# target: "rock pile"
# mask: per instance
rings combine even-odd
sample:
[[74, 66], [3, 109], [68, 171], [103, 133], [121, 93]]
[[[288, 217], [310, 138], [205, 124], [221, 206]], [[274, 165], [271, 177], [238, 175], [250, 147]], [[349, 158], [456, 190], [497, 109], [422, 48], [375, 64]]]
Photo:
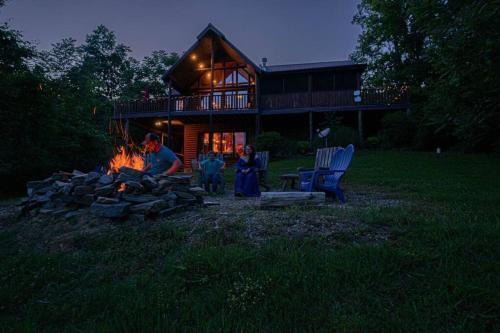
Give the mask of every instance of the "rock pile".
[[191, 176], [158, 176], [152, 177], [132, 168], [122, 167], [117, 174], [108, 175], [96, 172], [84, 173], [76, 170], [71, 173], [65, 172], [58, 172], [44, 180], [27, 182], [27, 189], [28, 197], [21, 202], [23, 214], [46, 214], [68, 218], [89, 213], [99, 217], [112, 218], [121, 218], [132, 216], [139, 218], [165, 216], [180, 208], [203, 204], [203, 196], [205, 192], [202, 188], [190, 186]]

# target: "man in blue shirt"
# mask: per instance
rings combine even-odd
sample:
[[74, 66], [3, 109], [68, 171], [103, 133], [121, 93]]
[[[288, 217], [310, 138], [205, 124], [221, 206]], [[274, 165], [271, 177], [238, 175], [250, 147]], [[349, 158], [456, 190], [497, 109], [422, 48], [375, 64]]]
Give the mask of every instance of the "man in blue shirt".
[[182, 165], [182, 162], [177, 157], [173, 151], [161, 144], [158, 136], [154, 133], [147, 133], [142, 144], [144, 145], [148, 154], [145, 160], [145, 165], [143, 172], [153, 175], [161, 174], [169, 176], [176, 172]]

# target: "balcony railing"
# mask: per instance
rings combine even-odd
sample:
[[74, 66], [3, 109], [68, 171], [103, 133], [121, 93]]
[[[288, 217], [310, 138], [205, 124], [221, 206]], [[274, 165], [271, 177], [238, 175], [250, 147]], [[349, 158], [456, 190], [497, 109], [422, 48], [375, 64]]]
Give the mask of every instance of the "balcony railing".
[[[208, 111], [212, 110], [216, 111], [227, 110], [242, 110], [255, 108], [255, 94], [241, 93], [236, 94], [214, 95], [212, 99], [208, 96], [172, 96], [170, 105], [171, 111], [177, 112], [188, 111]], [[163, 112], [168, 112], [168, 97], [164, 97], [143, 101], [128, 101], [115, 103], [115, 112], [120, 113], [140, 113]]]
[[407, 89], [366, 89], [360, 91], [360, 101], [356, 102], [354, 96], [354, 90], [328, 91], [318, 91], [298, 93], [276, 94], [267, 94], [261, 96], [261, 105], [264, 110], [301, 108], [312, 107], [331, 107], [354, 106], [360, 105], [363, 106], [377, 106], [406, 105], [410, 101]]
[[[353, 90], [331, 91], [320, 91], [278, 94], [269, 94], [261, 95], [260, 104], [261, 109], [268, 110], [303, 108], [373, 106], [399, 106], [403, 107], [409, 104], [409, 91], [404, 88], [392, 88], [390, 89], [364, 89], [360, 91], [360, 101], [356, 102]], [[233, 94], [214, 95], [212, 99], [208, 96], [172, 96], [170, 104], [171, 112], [195, 111], [203, 112], [213, 110], [214, 112], [226, 110], [244, 110], [256, 108], [256, 94], [239, 93]], [[168, 112], [168, 97], [141, 101], [115, 102], [115, 113], [141, 113]]]

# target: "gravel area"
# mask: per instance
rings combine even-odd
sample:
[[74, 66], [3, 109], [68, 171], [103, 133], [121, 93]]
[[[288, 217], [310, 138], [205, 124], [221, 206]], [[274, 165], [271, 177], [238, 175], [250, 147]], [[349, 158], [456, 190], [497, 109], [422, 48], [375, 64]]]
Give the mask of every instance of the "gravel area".
[[125, 230], [144, 233], [159, 227], [164, 224], [173, 224], [186, 231], [186, 241], [188, 245], [200, 242], [221, 243], [225, 244], [240, 242], [258, 245], [272, 239], [285, 238], [303, 239], [319, 237], [325, 240], [333, 246], [341, 246], [347, 243], [377, 243], [385, 241], [390, 237], [387, 226], [363, 222], [362, 213], [372, 209], [397, 207], [405, 203], [400, 199], [396, 199], [392, 196], [372, 189], [346, 191], [347, 203], [342, 205], [332, 198], [328, 198], [326, 204], [321, 207], [292, 207], [261, 210], [258, 206], [258, 198], [235, 198], [231, 191], [223, 195], [208, 195], [204, 200], [211, 204], [204, 207], [196, 207], [183, 208], [170, 216], [156, 219], [130, 218], [123, 220], [114, 220], [93, 217], [87, 214], [75, 216], [69, 219], [50, 216], [18, 217], [20, 208], [13, 202], [0, 206], [0, 230], [9, 230], [16, 233], [19, 243], [26, 248], [52, 252], [70, 252], [78, 249], [79, 239], [107, 235]]

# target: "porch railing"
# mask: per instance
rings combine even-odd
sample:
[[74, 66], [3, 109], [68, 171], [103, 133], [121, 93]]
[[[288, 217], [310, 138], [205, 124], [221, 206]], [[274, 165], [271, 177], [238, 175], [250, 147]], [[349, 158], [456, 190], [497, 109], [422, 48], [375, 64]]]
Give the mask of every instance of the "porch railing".
[[[405, 106], [409, 104], [409, 91], [404, 88], [364, 89], [360, 91], [360, 101], [355, 102], [354, 90], [301, 92], [302, 93], [270, 94], [261, 95], [260, 103], [262, 110], [287, 109], [317, 107], [370, 106]], [[254, 109], [256, 105], [256, 94], [240, 93], [233, 94], [214, 95], [212, 99], [208, 96], [172, 96], [170, 104], [171, 111], [177, 112], [190, 111], [204, 111], [241, 110]], [[168, 112], [168, 97], [141, 101], [115, 102], [115, 113], [137, 113]]]
[[[172, 96], [170, 105], [171, 111], [207, 111], [212, 110], [216, 111], [227, 110], [242, 110], [255, 108], [255, 94], [239, 93], [238, 94], [214, 95], [212, 99], [208, 96]], [[137, 113], [160, 112], [168, 112], [168, 97], [163, 97], [144, 101], [121, 101], [115, 103], [115, 111], [119, 113]]]
[[377, 106], [404, 105], [409, 104], [409, 97], [408, 90], [403, 88], [396, 88], [392, 89], [361, 89], [359, 97], [362, 99], [358, 102], [355, 101], [354, 90], [326, 91], [318, 91], [298, 93], [276, 94], [267, 94], [261, 96], [261, 104], [263, 109], [287, 109], [313, 107], [330, 107], [353, 106], [359, 105], [366, 106], [372, 105]]

